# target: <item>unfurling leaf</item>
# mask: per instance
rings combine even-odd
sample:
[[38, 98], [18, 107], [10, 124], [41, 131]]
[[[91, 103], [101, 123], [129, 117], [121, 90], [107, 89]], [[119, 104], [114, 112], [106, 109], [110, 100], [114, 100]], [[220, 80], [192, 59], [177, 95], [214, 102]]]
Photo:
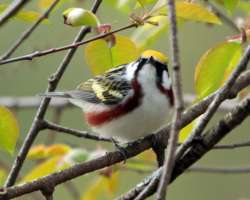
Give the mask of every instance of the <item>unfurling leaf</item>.
[[19, 133], [19, 126], [17, 121], [13, 113], [8, 109], [6, 107], [0, 106], [0, 148], [12, 154], [14, 152], [17, 139], [18, 139]]
[[91, 26], [95, 27], [99, 25], [100, 24], [98, 19], [94, 13], [88, 10], [87, 10], [80, 8], [69, 8], [63, 12], [64, 23], [68, 25], [75, 26]]
[[242, 53], [242, 48], [240, 44], [236, 42], [223, 42], [215, 47], [208, 50], [201, 58], [196, 66], [195, 73], [195, 88], [198, 100], [202, 99], [213, 92], [219, 88], [228, 77], [231, 73], [238, 63]]
[[110, 48], [108, 44], [104, 39], [100, 39], [92, 42], [87, 45], [86, 46], [84, 50], [84, 55], [87, 63], [91, 70], [94, 74], [99, 74], [109, 69], [117, 66], [123, 64], [128, 63], [134, 60], [138, 57], [137, 49], [133, 41], [132, 41], [127, 37], [119, 35], [115, 35], [116, 41], [114, 46]]
[[48, 146], [46, 146], [42, 144], [41, 145], [37, 145], [31, 148], [28, 154], [27, 158], [34, 160], [43, 159], [50, 157], [64, 155], [70, 152], [71, 150], [71, 149], [68, 145], [62, 144], [55, 144]]
[[[201, 5], [196, 3], [182, 2], [177, 1], [176, 4], [176, 15], [177, 17], [185, 20], [201, 22], [216, 24], [221, 24], [221, 22], [217, 16], [206, 8]], [[159, 0], [155, 6], [151, 11], [150, 13], [155, 16], [160, 15], [165, 15], [168, 13], [166, 4], [166, 0]]]

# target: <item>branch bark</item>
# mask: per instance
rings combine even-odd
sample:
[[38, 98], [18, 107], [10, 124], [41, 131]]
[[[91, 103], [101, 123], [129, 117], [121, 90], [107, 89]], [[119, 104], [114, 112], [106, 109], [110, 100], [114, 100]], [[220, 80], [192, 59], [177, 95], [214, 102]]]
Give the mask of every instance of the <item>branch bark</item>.
[[174, 116], [172, 120], [172, 125], [170, 135], [166, 152], [165, 160], [163, 168], [163, 172], [157, 193], [157, 200], [162, 200], [166, 199], [167, 193], [168, 184], [170, 180], [175, 160], [175, 153], [177, 145], [179, 132], [180, 130], [179, 122], [181, 119], [182, 112], [184, 108], [184, 104], [182, 90], [181, 67], [179, 57], [178, 37], [177, 26], [176, 14], [175, 5], [175, 0], [168, 0], [168, 10], [169, 14], [168, 15], [170, 23], [170, 38], [172, 57], [173, 81], [174, 103]]
[[43, 20], [49, 17], [49, 15], [54, 8], [59, 2], [61, 0], [56, 0], [52, 2], [52, 3], [49, 7], [39, 18], [36, 22], [25, 31], [24, 31], [14, 44], [8, 49], [6, 53], [0, 57], [0, 61], [6, 59], [11, 56], [24, 41], [31, 35], [36, 28], [40, 25]]
[[[120, 153], [119, 151], [114, 151], [94, 160], [79, 164], [67, 169], [60, 172], [54, 173], [36, 180], [32, 182], [20, 185], [10, 187], [3, 189], [0, 193], [0, 200], [7, 198], [11, 199], [24, 194], [39, 190], [43, 190], [47, 185], [49, 183], [56, 187], [57, 185], [65, 182], [74, 178], [85, 174], [114, 164], [123, 161], [124, 157]], [[219, 124], [219, 128], [213, 130], [208, 133], [205, 137], [203, 143], [207, 149], [203, 148], [197, 155], [197, 148], [204, 147], [200, 144], [198, 144], [193, 148], [182, 158], [176, 164], [173, 173], [172, 179], [174, 179], [184, 171], [192, 164], [196, 161], [209, 150], [221, 139], [231, 130], [242, 121], [247, 115], [250, 109], [250, 100], [245, 101], [238, 106], [234, 111], [225, 117], [226, 124], [230, 124], [229, 128], [221, 125], [224, 119]], [[213, 94], [201, 102], [194, 105], [184, 113], [179, 126], [183, 127], [189, 123], [198, 116], [204, 112], [209, 104], [212, 100], [216, 94]], [[132, 157], [150, 148], [152, 144], [152, 137], [148, 137], [143, 139], [139, 142], [137, 141], [125, 148], [128, 158]], [[246, 79], [245, 75], [244, 73], [231, 90], [233, 92], [232, 96], [234, 96], [236, 92], [240, 91], [246, 82], [250, 85], [250, 78]], [[165, 138], [169, 131], [171, 124], [166, 127], [158, 133], [159, 137]], [[162, 168], [153, 173], [158, 175]], [[233, 125], [231, 125], [231, 121], [238, 122]], [[212, 134], [215, 138], [211, 137], [210, 134]], [[190, 155], [190, 158], [185, 156]], [[237, 116], [238, 113], [241, 116]]]
[[127, 25], [110, 32], [103, 34], [98, 35], [84, 41], [75, 41], [71, 44], [60, 47], [57, 47], [41, 51], [36, 51], [32, 53], [25, 55], [8, 59], [0, 61], [0, 65], [3, 65], [9, 63], [21, 61], [26, 60], [30, 61], [34, 59], [35, 58], [43, 56], [50, 54], [59, 52], [64, 51], [70, 49], [75, 49], [80, 46], [91, 42], [96, 40], [101, 39], [107, 36], [118, 32], [132, 28], [137, 26], [136, 22], [131, 24]]
[[[222, 139], [231, 131], [246, 119], [250, 114], [250, 98], [247, 98], [237, 106], [222, 119], [211, 129], [205, 133], [203, 138], [201, 138], [201, 142], [197, 143], [190, 148], [179, 160], [177, 160], [172, 174], [171, 181], [172, 182], [180, 175], [187, 170], [190, 166], [196, 162], [209, 151], [213, 148], [213, 146], [219, 142]], [[143, 191], [145, 195], [143, 197], [145, 198], [153, 194], [157, 190], [158, 182], [159, 184], [159, 179], [163, 172], [162, 166], [161, 167], [148, 177], [124, 195], [117, 199], [122, 200], [131, 200], [136, 198]], [[145, 193], [144, 189], [148, 187], [148, 190]], [[150, 183], [152, 184], [149, 188], [148, 185]]]
[[0, 27], [5, 23], [20, 10], [25, 4], [29, 2], [29, 0], [15, 0], [17, 1], [13, 1], [5, 10], [0, 17]]

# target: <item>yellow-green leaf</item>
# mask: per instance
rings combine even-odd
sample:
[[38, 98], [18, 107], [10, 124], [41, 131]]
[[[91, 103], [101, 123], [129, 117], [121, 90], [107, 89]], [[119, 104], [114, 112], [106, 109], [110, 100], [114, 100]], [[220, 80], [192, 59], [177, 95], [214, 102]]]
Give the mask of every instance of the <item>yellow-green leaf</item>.
[[19, 133], [19, 126], [17, 121], [13, 113], [8, 109], [6, 107], [0, 106], [0, 148], [12, 154], [14, 152], [17, 139], [18, 139]]
[[100, 199], [97, 197], [101, 197], [105, 196], [109, 197], [106, 199], [113, 199], [115, 191], [116, 191], [119, 184], [118, 181], [119, 176], [119, 172], [115, 172], [113, 173], [112, 173], [111, 177], [101, 176], [94, 180], [92, 184], [89, 184], [89, 186], [86, 191], [82, 194], [81, 200], [95, 200]]
[[[179, 18], [191, 21], [195, 21], [208, 23], [217, 24], [221, 24], [221, 22], [219, 18], [216, 15], [206, 8], [199, 4], [195, 3], [185, 2], [180, 1], [176, 2], [176, 14]], [[156, 5], [151, 12], [154, 15], [166, 15], [167, 13], [167, 11], [166, 0], [159, 0]]]
[[140, 52], [147, 48], [148, 47], [152, 44], [162, 35], [167, 31], [168, 27], [169, 24], [166, 16], [158, 16], [150, 18], [150, 21], [157, 23], [158, 23], [158, 26], [155, 26], [151, 24], [146, 23], [146, 24], [142, 26], [137, 28], [133, 33], [131, 37], [131, 38], [135, 43], [136, 44], [139, 51]]
[[23, 178], [21, 182], [28, 182], [43, 176], [49, 175], [49, 174], [59, 170], [62, 169], [58, 166], [60, 166], [60, 162], [62, 158], [61, 156], [55, 156], [43, 162], [36, 166]]
[[199, 100], [205, 97], [213, 92], [219, 88], [225, 80], [225, 73], [227, 77], [238, 63], [242, 53], [242, 48], [240, 44], [235, 42], [224, 42], [208, 50], [201, 58], [196, 66], [195, 73], [195, 88], [197, 96]]
[[136, 45], [127, 37], [119, 35], [115, 35], [116, 41], [114, 46], [110, 48], [108, 44], [105, 40], [101, 39], [94, 41], [85, 46], [84, 53], [85, 59], [92, 72], [95, 74], [99, 74], [113, 67], [123, 64], [128, 63], [136, 59], [138, 56]]
[[185, 141], [192, 131], [194, 127], [195, 123], [196, 120], [193, 120], [193, 121], [183, 128], [182, 128], [180, 133], [179, 136], [179, 140], [177, 140], [181, 143], [183, 143]]
[[69, 8], [63, 12], [64, 22], [65, 24], [73, 26], [98, 26], [100, 23], [98, 19], [94, 13], [88, 10], [87, 10], [80, 8]]
[[177, 1], [176, 6], [177, 17], [184, 18], [182, 19], [189, 20], [203, 22], [217, 24], [221, 24], [221, 22], [218, 17], [206, 8], [200, 5], [195, 3], [183, 2], [178, 2]]
[[6, 170], [5, 170], [1, 168], [0, 169], [0, 189], [2, 187], [4, 183], [7, 176], [7, 174]]
[[230, 12], [232, 12], [236, 7], [239, 2], [239, 0], [224, 0], [224, 2], [223, 2], [226, 9]]

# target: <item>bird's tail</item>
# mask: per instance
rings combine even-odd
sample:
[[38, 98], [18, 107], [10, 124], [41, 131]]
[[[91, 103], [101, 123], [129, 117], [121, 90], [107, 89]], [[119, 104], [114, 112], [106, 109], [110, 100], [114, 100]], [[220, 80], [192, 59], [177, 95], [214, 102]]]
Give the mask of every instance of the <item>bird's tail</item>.
[[59, 92], [49, 92], [41, 94], [39, 94], [39, 96], [52, 98], [56, 97], [54, 98], [68, 98], [66, 99], [72, 98], [72, 94], [71, 96], [70, 92], [63, 92], [57, 91]]

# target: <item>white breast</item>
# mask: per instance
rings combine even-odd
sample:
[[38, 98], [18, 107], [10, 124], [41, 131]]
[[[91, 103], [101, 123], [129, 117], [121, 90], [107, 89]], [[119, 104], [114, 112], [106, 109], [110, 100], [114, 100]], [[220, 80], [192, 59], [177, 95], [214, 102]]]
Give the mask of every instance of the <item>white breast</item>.
[[[151, 66], [144, 66], [142, 70], [139, 71], [138, 80], [142, 86], [143, 94], [144, 94], [142, 104], [137, 108], [131, 112], [127, 114], [116, 119], [106, 123], [100, 126], [92, 128], [94, 131], [102, 135], [116, 138], [123, 141], [132, 141], [142, 137], [144, 137], [155, 132], [159, 129], [166, 124], [166, 121], [169, 114], [169, 103], [167, 97], [163, 94], [160, 91], [157, 87], [156, 84], [155, 68]], [[130, 77], [132, 75], [128, 73]]]

